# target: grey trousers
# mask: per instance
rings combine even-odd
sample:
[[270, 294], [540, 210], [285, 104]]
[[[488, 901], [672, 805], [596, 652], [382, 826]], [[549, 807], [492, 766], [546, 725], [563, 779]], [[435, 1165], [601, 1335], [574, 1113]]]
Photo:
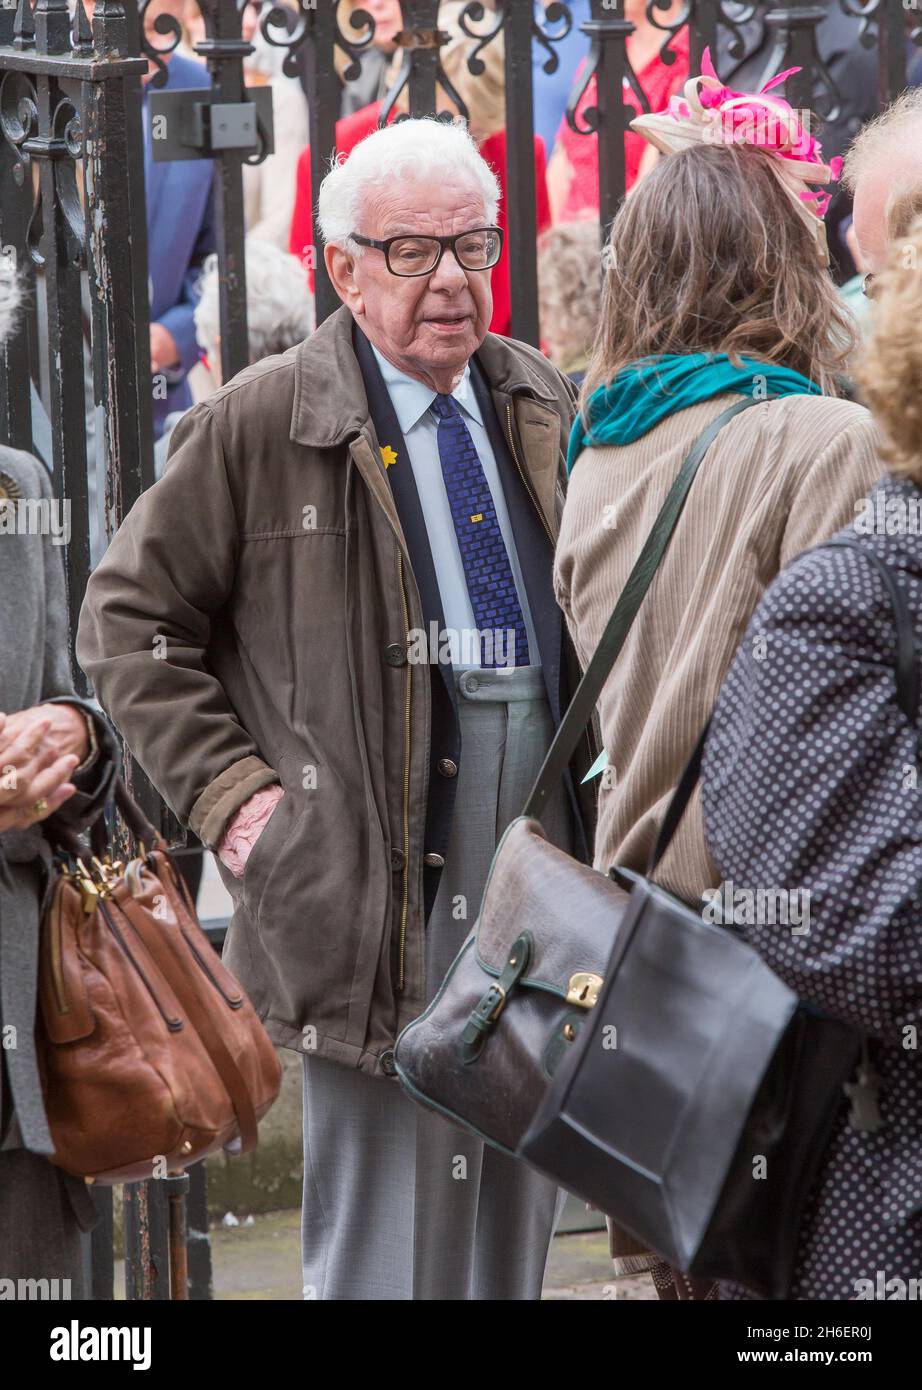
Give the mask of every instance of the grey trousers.
[[[321, 1058], [304, 1058], [304, 1179], [302, 1221], [302, 1261], [305, 1298], [350, 1300], [538, 1300], [550, 1242], [565, 1197], [554, 1184], [408, 1099], [396, 1082], [353, 1071]], [[427, 929], [427, 990], [431, 998], [474, 922], [496, 843], [509, 821], [519, 814], [554, 731], [539, 666], [506, 673], [481, 669], [456, 673], [463, 750], [450, 848]], [[550, 838], [569, 849], [569, 819], [561, 791], [543, 821]]]

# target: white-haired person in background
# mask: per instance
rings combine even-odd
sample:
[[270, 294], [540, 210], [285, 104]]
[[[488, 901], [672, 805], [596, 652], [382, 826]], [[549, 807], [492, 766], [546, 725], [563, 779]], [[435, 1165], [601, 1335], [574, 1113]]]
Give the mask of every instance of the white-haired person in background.
[[[573, 406], [573, 388], [537, 349], [490, 333], [491, 271], [501, 251], [497, 179], [462, 126], [412, 118], [373, 133], [325, 177], [318, 196], [326, 266], [343, 305], [298, 347], [249, 367], [179, 421], [165, 476], [136, 503], [91, 581], [80, 626], [78, 656], [131, 749], [179, 817], [214, 851], [235, 906], [226, 953], [274, 1040], [304, 1057], [304, 1294], [322, 1299], [537, 1299], [560, 1200], [554, 1184], [410, 1100], [394, 1078], [397, 1034], [424, 1010], [473, 924], [498, 836], [523, 807], [578, 672], [552, 592], [552, 564]], [[589, 751], [542, 818], [549, 837], [585, 858], [595, 795], [580, 784]]]
[[890, 246], [895, 240], [906, 237], [922, 211], [922, 88], [914, 87], [906, 91], [858, 133], [846, 154], [843, 171], [843, 182], [853, 195], [853, 229], [861, 264], [866, 276], [866, 293], [872, 293], [873, 277], [885, 267]]
[[[313, 300], [298, 259], [269, 243], [248, 236], [245, 242], [249, 360], [252, 364], [301, 342], [311, 331], [314, 321]], [[199, 298], [194, 315], [196, 338], [206, 366], [216, 386], [221, 386], [221, 371], [218, 257], [213, 254], [206, 259], [198, 286]], [[155, 446], [155, 469], [157, 478], [162, 475], [168, 458], [172, 430], [185, 412], [175, 412], [166, 418], [162, 437]]]

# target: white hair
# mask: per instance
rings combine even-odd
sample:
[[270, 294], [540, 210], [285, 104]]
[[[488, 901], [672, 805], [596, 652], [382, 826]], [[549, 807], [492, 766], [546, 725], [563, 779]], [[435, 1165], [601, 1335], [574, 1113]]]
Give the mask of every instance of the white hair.
[[0, 346], [4, 342], [14, 328], [21, 299], [22, 288], [20, 278], [12, 258], [0, 254]]
[[321, 183], [318, 201], [319, 222], [324, 242], [335, 245], [358, 257], [363, 249], [351, 239], [354, 232], [361, 230], [359, 224], [367, 193], [403, 179], [418, 182], [450, 181], [453, 185], [467, 178], [483, 198], [486, 223], [495, 223], [501, 191], [496, 176], [479, 152], [462, 122], [445, 123], [431, 118], [409, 118], [375, 131], [355, 146], [348, 158], [338, 157]]
[[[271, 243], [247, 237], [245, 247], [249, 357], [252, 362], [283, 351], [304, 339], [313, 328], [313, 299], [308, 286], [306, 272], [299, 260]], [[206, 258], [198, 286], [200, 297], [193, 313], [197, 341], [212, 363], [219, 361], [218, 340], [220, 332], [218, 258], [213, 254]]]
[[845, 155], [842, 182], [853, 193], [857, 183], [868, 171], [885, 168], [894, 171], [894, 181], [907, 191], [910, 186], [922, 183], [922, 159], [919, 154], [922, 143], [922, 88], [914, 87], [906, 90], [874, 118], [865, 124], [855, 137]]

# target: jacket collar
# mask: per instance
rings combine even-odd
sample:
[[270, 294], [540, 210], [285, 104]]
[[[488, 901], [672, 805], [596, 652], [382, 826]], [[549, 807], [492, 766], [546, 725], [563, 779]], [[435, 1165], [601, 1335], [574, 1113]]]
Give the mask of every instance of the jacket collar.
[[[303, 341], [296, 350], [295, 388], [290, 431], [292, 441], [311, 447], [325, 448], [340, 445], [369, 429], [369, 411], [364, 384], [352, 344], [352, 315], [344, 305], [335, 312], [310, 336]], [[524, 358], [502, 337], [488, 333], [476, 355], [494, 392], [523, 395], [549, 402], [555, 398], [537, 373], [533, 372]], [[332, 389], [317, 389], [320, 382], [336, 383]]]

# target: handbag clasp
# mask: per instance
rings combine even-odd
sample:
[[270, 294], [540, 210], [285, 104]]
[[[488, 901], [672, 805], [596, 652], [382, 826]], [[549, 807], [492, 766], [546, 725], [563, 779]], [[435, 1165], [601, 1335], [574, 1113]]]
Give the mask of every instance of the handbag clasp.
[[570, 977], [566, 999], [567, 1003], [586, 1009], [590, 1009], [595, 1006], [604, 983], [603, 977], [591, 972], [577, 972]]

